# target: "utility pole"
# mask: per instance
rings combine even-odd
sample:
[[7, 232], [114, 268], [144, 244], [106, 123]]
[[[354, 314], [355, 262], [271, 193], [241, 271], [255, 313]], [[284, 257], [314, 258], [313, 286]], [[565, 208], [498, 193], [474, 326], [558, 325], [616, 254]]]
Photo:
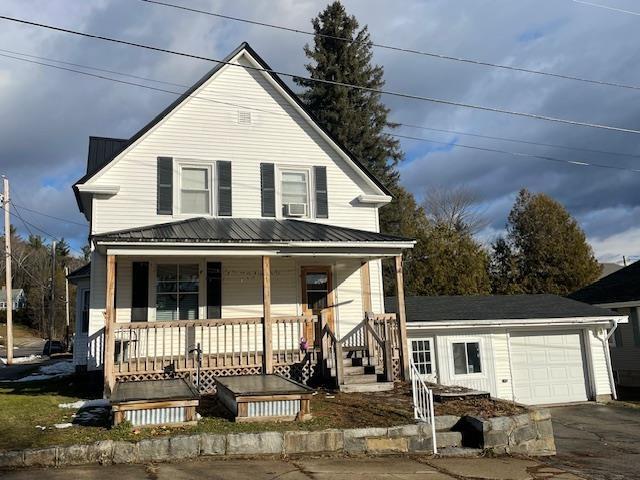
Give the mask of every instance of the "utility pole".
[[48, 354], [51, 355], [51, 350], [54, 331], [54, 319], [55, 297], [55, 278], [56, 256], [56, 241], [54, 240], [51, 245], [51, 274], [50, 297], [49, 322], [49, 335], [48, 333], [49, 341], [49, 350]]
[[68, 266], [64, 266], [65, 286], [65, 311], [66, 319], [65, 342], [65, 347], [67, 351], [69, 350], [70, 316], [69, 293], [69, 285], [68, 278], [69, 270]]
[[7, 364], [10, 365], [13, 363], [13, 337], [12, 314], [13, 307], [12, 294], [12, 275], [11, 266], [12, 262], [11, 247], [10, 207], [9, 203], [10, 199], [9, 192], [9, 181], [7, 177], [3, 176], [3, 189], [2, 202], [4, 207], [5, 239], [5, 258], [6, 288], [6, 336]]
[[623, 255], [623, 264], [626, 268], [627, 265], [627, 262], [626, 257], [627, 256]]

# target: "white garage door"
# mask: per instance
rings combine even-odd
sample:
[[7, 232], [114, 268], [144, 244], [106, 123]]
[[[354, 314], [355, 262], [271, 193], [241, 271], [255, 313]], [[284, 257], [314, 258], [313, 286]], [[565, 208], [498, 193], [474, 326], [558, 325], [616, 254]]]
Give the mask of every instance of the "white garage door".
[[573, 331], [554, 334], [541, 334], [511, 335], [511, 348], [513, 383], [516, 401], [525, 404], [544, 404], [583, 401], [587, 401], [586, 372], [583, 357], [581, 334]]

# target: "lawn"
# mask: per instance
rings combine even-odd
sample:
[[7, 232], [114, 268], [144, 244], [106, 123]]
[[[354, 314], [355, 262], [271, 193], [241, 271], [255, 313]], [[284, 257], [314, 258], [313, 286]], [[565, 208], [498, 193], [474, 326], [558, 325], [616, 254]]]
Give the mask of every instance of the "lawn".
[[[405, 386], [398, 387], [396, 391], [366, 394], [344, 394], [328, 392], [321, 390], [313, 397], [311, 405], [312, 419], [304, 422], [272, 423], [236, 423], [225, 417], [224, 412], [213, 397], [203, 397], [199, 411], [202, 417], [197, 426], [178, 428], [146, 428], [133, 430], [125, 425], [110, 429], [106, 418], [98, 418], [91, 422], [59, 430], [53, 425], [78, 422], [82, 415], [72, 417], [78, 410], [60, 408], [59, 404], [100, 397], [101, 381], [100, 377], [79, 377], [73, 376], [52, 380], [6, 384], [0, 384], [0, 450], [8, 450], [80, 443], [88, 443], [104, 439], [133, 441], [141, 439], [178, 433], [184, 434], [201, 432], [216, 433], [226, 433], [295, 430], [317, 430], [333, 428], [384, 427], [413, 423], [410, 390]], [[490, 416], [494, 414], [513, 414], [512, 406], [504, 402], [485, 400], [479, 403], [451, 402], [436, 406], [436, 414], [453, 414], [476, 413], [483, 410]]]

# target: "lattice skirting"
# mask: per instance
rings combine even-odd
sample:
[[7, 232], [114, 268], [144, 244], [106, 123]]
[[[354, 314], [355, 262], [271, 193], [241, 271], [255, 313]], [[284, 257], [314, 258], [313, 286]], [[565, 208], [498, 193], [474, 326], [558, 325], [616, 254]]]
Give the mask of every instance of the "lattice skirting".
[[402, 372], [401, 367], [401, 361], [399, 358], [396, 358], [392, 359], [392, 366], [393, 380], [395, 381], [399, 381], [402, 379], [401, 376]]

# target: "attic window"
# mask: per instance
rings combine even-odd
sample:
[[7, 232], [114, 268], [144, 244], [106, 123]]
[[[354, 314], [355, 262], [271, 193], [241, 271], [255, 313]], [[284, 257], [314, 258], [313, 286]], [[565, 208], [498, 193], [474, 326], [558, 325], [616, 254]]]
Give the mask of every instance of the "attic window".
[[243, 110], [239, 110], [238, 113], [238, 124], [243, 125], [247, 125], [252, 123], [252, 115], [250, 111]]

